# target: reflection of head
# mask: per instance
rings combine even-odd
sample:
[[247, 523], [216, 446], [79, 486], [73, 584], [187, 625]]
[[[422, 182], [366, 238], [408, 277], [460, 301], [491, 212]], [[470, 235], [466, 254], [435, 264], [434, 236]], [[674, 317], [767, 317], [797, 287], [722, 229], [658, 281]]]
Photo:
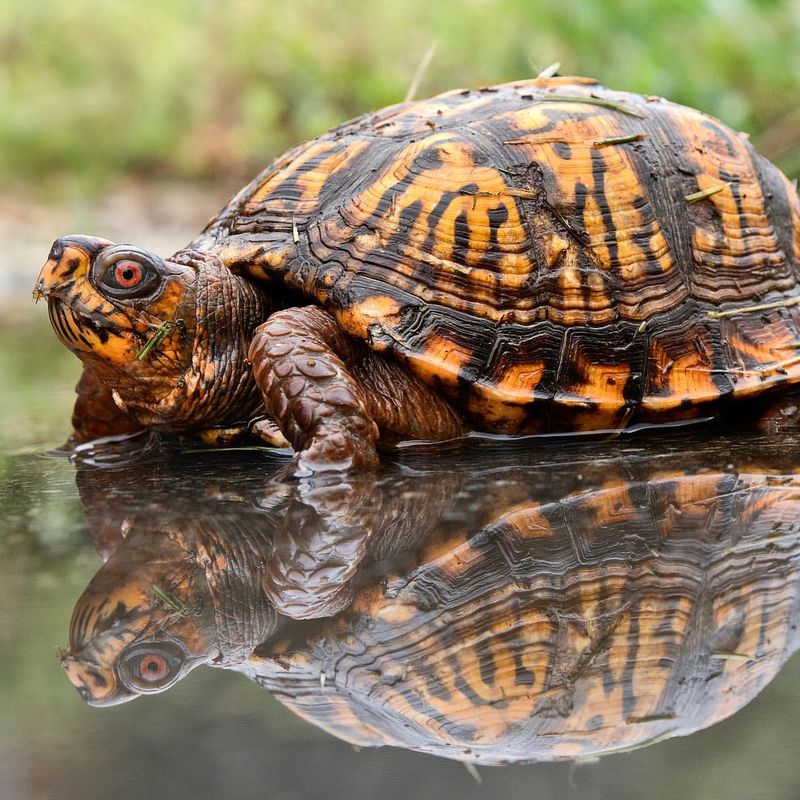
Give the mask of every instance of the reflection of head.
[[[700, 465], [692, 472], [679, 452], [680, 469], [669, 473], [662, 457], [649, 466], [623, 463], [616, 477], [606, 463], [549, 469], [499, 468], [495, 456], [489, 471], [436, 471], [284, 484], [251, 505], [244, 490], [215, 493], [237, 500], [222, 513], [210, 510], [208, 486], [188, 503], [148, 503], [146, 514], [128, 515], [125, 538], [78, 603], [65, 669], [90, 702], [107, 704], [168, 686], [200, 662], [230, 667], [251, 676], [299, 714], [344, 739], [363, 745], [390, 744], [478, 762], [549, 760], [588, 757], [692, 732], [730, 715], [758, 693], [797, 646], [799, 547], [795, 524], [800, 512], [800, 478], [756, 470], [738, 472]], [[272, 602], [286, 615], [302, 618], [277, 624]], [[728, 462], [733, 448], [714, 449]], [[188, 483], [183, 472], [169, 487]]]
[[431, 531], [452, 493], [454, 478], [448, 473], [419, 493], [420, 479], [387, 478], [382, 488], [372, 475], [311, 479], [291, 485], [275, 480], [251, 480], [264, 461], [251, 464], [237, 483], [228, 475], [211, 477], [156, 459], [117, 470], [87, 470], [77, 474], [81, 498], [99, 550], [110, 557], [79, 599], [72, 618], [69, 649], [61, 659], [68, 676], [88, 702], [104, 706], [168, 688], [197, 665], [231, 666], [241, 662], [276, 629], [278, 618], [330, 617], [347, 607], [360, 586], [375, 581], [374, 559], [390, 564], [396, 550], [405, 561]]
[[[60, 339], [114, 392], [114, 402], [145, 427], [192, 431], [209, 425], [236, 422], [255, 412], [263, 404], [244, 355], [254, 328], [269, 312], [265, 295], [257, 287], [233, 275], [214, 256], [185, 249], [168, 260], [131, 245], [117, 245], [103, 239], [78, 235], [63, 237], [55, 242], [34, 289], [37, 297], [46, 297], [52, 326]], [[220, 314], [222, 297], [226, 313]]]
[[[194, 668], [203, 662], [225, 667], [245, 658], [270, 631], [274, 614], [265, 599], [253, 596], [260, 592], [260, 576], [243, 568], [234, 548], [226, 556], [201, 556], [190, 539], [170, 525], [150, 533], [132, 533], [101, 568], [77, 602], [70, 625], [70, 648], [62, 654], [62, 667], [86, 701], [94, 705], [112, 705], [130, 700], [139, 695], [164, 691]], [[236, 622], [229, 608], [244, 600], [248, 603]], [[249, 590], [246, 585], [255, 580], [255, 587]]]

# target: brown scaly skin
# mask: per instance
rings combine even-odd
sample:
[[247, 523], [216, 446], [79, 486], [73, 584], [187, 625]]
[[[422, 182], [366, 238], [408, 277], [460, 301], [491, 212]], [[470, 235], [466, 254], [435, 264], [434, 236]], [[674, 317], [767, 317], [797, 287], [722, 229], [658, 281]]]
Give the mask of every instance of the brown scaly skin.
[[[124, 247], [122, 254], [149, 268], [152, 287], [143, 294], [135, 286], [131, 294], [117, 289], [111, 294], [102, 282], [104, 273], [97, 271], [98, 257], [107, 256], [119, 248], [104, 240], [75, 236], [58, 239], [35, 287], [37, 297], [47, 297], [52, 324], [60, 339], [84, 362], [68, 447], [102, 436], [123, 434], [146, 428], [164, 431], [202, 431], [206, 427], [240, 424], [263, 413], [263, 406], [245, 354], [254, 329], [278, 303], [277, 297], [268, 298], [255, 284], [233, 275], [212, 256], [182, 250], [169, 262], [142, 251]], [[149, 340], [164, 323], [169, 326], [165, 337], [143, 357], [138, 357]], [[265, 435], [275, 438], [275, 430], [268, 430]]]
[[[83, 307], [94, 325], [124, 332], [130, 347], [74, 336], [75, 319], [62, 313], [52, 317], [56, 330], [112, 390], [115, 404], [139, 424], [163, 430], [194, 430], [241, 421], [261, 403], [300, 453], [301, 470], [373, 465], [376, 444], [423, 433], [440, 440], [468, 429], [510, 434], [617, 429], [636, 423], [661, 423], [715, 415], [735, 401], [781, 392], [800, 381], [800, 199], [782, 172], [755, 152], [746, 138], [705, 114], [664, 100], [608, 90], [590, 79], [558, 77], [445, 94], [360, 117], [288, 152], [243, 189], [188, 248], [168, 261], [170, 289], [138, 302], [134, 329], [96, 285], [79, 296], [58, 286], [77, 282], [61, 258], [45, 266], [39, 290]], [[144, 365], [130, 363], [154, 325], [180, 319], [187, 330], [182, 343], [177, 327]], [[181, 266], [201, 278], [206, 267], [215, 274], [214, 287], [198, 305], [196, 330], [192, 299], [178, 291]], [[267, 396], [260, 402], [243, 359], [256, 325], [267, 324], [248, 353]], [[178, 349], [186, 362], [191, 348], [200, 368], [183, 378], [171, 360]], [[108, 243], [86, 239], [84, 261], [92, 261]], [[305, 375], [297, 364], [310, 356], [326, 374]], [[274, 324], [282, 344], [283, 354], [272, 352], [269, 332]], [[244, 302], [251, 295], [260, 297], [260, 308]]]
[[109, 436], [118, 436], [143, 430], [141, 426], [115, 404], [111, 390], [99, 380], [91, 368], [85, 367], [76, 388], [77, 399], [73, 410], [72, 421], [73, 432], [66, 444], [67, 449], [81, 443]]
[[[294, 308], [268, 313], [281, 302], [275, 295], [268, 299], [257, 285], [224, 269], [215, 257], [185, 250], [166, 262], [152, 254], [124, 247], [122, 266], [113, 260], [116, 247], [107, 241], [74, 236], [57, 240], [34, 291], [48, 299], [51, 319], [58, 335], [85, 363], [73, 419], [74, 432], [66, 446], [105, 436], [141, 430], [195, 431], [208, 441], [223, 441], [229, 430], [207, 431], [208, 426], [235, 425], [264, 413], [276, 420], [281, 431], [299, 452], [298, 472], [376, 466], [375, 442], [381, 430], [385, 437], [445, 439], [460, 435], [463, 426], [448, 404], [414, 377], [344, 334], [320, 307]], [[103, 277], [133, 261], [147, 268], [144, 278], [153, 285], [144, 295], [137, 284], [130, 293], [113, 288], [116, 294], [110, 294]], [[142, 349], [164, 322], [171, 326], [167, 335], [142, 357]], [[251, 426], [273, 444], [283, 443], [267, 421]]]
[[266, 405], [295, 449], [302, 452], [298, 462], [298, 472], [305, 474], [322, 469], [343, 469], [377, 466], [375, 443], [379, 436], [438, 440], [456, 437], [462, 432], [462, 423], [448, 404], [417, 379], [342, 332], [331, 315], [319, 307], [290, 308], [274, 313], [257, 331], [250, 348], [250, 356], [256, 380], [263, 393]]

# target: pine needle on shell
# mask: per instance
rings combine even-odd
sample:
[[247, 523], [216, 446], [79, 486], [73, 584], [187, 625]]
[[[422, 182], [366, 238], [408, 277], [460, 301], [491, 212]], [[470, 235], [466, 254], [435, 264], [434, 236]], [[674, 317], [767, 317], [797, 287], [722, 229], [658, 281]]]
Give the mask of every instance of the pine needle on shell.
[[800, 297], [792, 297], [785, 300], [776, 301], [772, 302], [755, 305], [717, 311], [708, 311], [707, 316], [713, 319], [731, 316], [738, 314], [756, 312], [780, 308], [786, 308], [794, 306], [800, 303]]
[[694, 203], [714, 195], [722, 191], [730, 185], [728, 181], [720, 185], [702, 190], [685, 196], [684, 199], [687, 203]]
[[538, 101], [565, 102], [572, 103], [582, 103], [599, 106], [631, 116], [639, 118], [644, 116], [633, 109], [605, 99], [586, 95], [554, 94], [545, 94], [537, 98]]
[[593, 142], [593, 147], [598, 148], [640, 141], [649, 135], [645, 132], [641, 132], [625, 136], [607, 138]]

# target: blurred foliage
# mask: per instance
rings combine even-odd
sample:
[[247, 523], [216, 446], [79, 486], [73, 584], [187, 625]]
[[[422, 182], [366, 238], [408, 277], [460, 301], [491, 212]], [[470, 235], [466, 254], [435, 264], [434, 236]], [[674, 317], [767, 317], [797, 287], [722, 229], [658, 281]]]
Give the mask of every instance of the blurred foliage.
[[351, 116], [401, 100], [425, 51], [435, 42], [437, 51], [420, 89], [421, 96], [464, 85], [475, 86], [527, 77], [551, 62], [561, 61], [563, 74], [589, 74], [616, 88], [663, 95], [712, 113], [734, 127], [752, 132], [757, 145], [792, 175], [800, 172], [800, 4], [795, 0], [407, 0], [171, 0], [69, 0], [0, 0], [0, 180], [45, 187], [57, 176], [95, 188], [122, 174], [198, 179], [230, 173], [245, 176], [285, 148]]

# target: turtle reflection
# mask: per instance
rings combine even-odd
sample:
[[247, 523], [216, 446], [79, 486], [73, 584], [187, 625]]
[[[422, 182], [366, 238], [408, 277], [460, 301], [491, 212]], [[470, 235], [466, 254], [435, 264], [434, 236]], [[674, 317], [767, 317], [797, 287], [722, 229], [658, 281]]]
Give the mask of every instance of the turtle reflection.
[[737, 456], [736, 442], [717, 442], [702, 459], [678, 453], [620, 455], [596, 453], [591, 463], [577, 464], [565, 456], [530, 467], [501, 463], [496, 452], [487, 460], [439, 459], [440, 468], [421, 471], [395, 466], [347, 479], [255, 480], [186, 479], [185, 466], [146, 466], [171, 493], [168, 501], [154, 489], [147, 503], [130, 510], [117, 496], [109, 510], [110, 484], [123, 485], [135, 478], [120, 470], [80, 473], [81, 490], [102, 550], [111, 554], [76, 606], [64, 668], [90, 703], [108, 703], [167, 688], [201, 662], [245, 673], [301, 716], [359, 746], [390, 744], [460, 759], [488, 763], [585, 758], [689, 733], [727, 717], [759, 693], [797, 646], [800, 478], [769, 452], [757, 467]]

